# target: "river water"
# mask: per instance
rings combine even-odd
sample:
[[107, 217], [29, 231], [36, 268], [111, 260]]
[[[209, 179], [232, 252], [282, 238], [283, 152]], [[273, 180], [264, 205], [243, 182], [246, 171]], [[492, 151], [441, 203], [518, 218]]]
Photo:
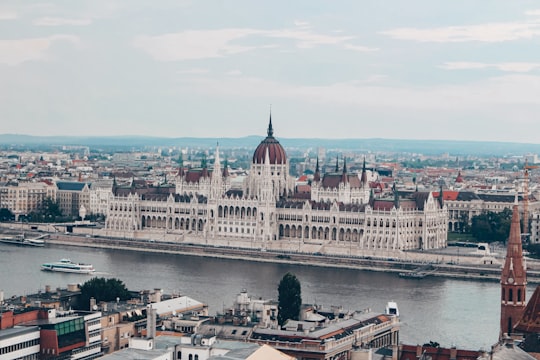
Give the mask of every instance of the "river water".
[[[488, 348], [498, 340], [500, 307], [500, 285], [495, 282], [456, 280], [432, 277], [420, 280], [399, 278], [397, 274], [285, 264], [276, 264], [169, 254], [144, 253], [122, 250], [97, 249], [52, 245], [42, 248], [29, 248], [0, 244], [0, 289], [4, 291], [5, 297], [35, 293], [49, 285], [54, 289], [76, 283], [83, 283], [92, 277], [88, 275], [40, 272], [40, 264], [65, 258], [78, 262], [92, 263], [97, 271], [96, 276], [114, 277], [123, 281], [130, 290], [138, 290], [159, 288], [168, 293], [178, 293], [208, 304], [210, 313], [222, 312], [223, 308], [232, 306], [235, 296], [244, 288], [251, 296], [277, 300], [277, 286], [283, 275], [289, 271], [296, 275], [301, 284], [303, 302], [324, 305], [341, 305], [344, 309], [359, 310], [370, 308], [375, 311], [383, 312], [387, 302], [392, 300], [398, 303], [402, 323], [400, 333], [401, 341], [408, 344], [422, 344], [431, 340], [446, 346], [454, 345], [471, 350]], [[528, 290], [528, 297], [535, 290], [531, 286]]]

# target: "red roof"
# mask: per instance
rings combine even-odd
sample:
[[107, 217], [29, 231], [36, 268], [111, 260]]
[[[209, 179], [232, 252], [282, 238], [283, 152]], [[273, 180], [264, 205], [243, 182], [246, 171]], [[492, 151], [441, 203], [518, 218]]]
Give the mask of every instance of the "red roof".
[[[402, 345], [400, 357], [399, 360], [418, 360], [420, 355], [424, 354], [425, 358], [429, 358], [433, 360], [477, 360], [481, 353], [479, 351], [455, 349], [451, 349], [445, 348], [424, 346]], [[452, 357], [452, 352], [455, 352], [455, 357]]]
[[[444, 191], [443, 189], [443, 200], [457, 200], [459, 193], [458, 191]], [[439, 196], [439, 192], [432, 192], [434, 198], [438, 198]]]
[[267, 133], [268, 135], [258, 146], [255, 151], [253, 157], [253, 164], [261, 164], [265, 163], [266, 154], [268, 151], [269, 160], [270, 164], [285, 164], [287, 160], [285, 150], [281, 145], [278, 140], [273, 137], [273, 130], [272, 125], [271, 118], [270, 116], [270, 120]]

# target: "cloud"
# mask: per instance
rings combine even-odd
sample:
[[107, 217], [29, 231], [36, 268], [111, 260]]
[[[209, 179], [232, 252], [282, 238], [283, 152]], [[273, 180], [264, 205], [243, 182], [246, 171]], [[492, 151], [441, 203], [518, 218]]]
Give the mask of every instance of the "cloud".
[[238, 76], [242, 75], [242, 72], [239, 70], [233, 70], [226, 72], [225, 75], [230, 76]]
[[457, 70], [480, 69], [494, 68], [501, 71], [512, 72], [529, 72], [540, 68], [540, 63], [513, 62], [503, 63], [490, 63], [468, 62], [447, 62], [439, 67], [448, 70]]
[[295, 20], [294, 23], [295, 26], [300, 27], [309, 27], [309, 22], [302, 21], [300, 20]]
[[508, 23], [494, 23], [464, 26], [455, 26], [423, 29], [415, 28], [397, 28], [381, 32], [381, 34], [400, 40], [406, 40], [422, 42], [468, 42], [472, 41], [483, 42], [500, 42], [524, 39], [529, 39], [540, 35], [540, 23], [536, 22], [510, 22]]
[[38, 60], [45, 60], [48, 56], [47, 52], [54, 43], [64, 41], [75, 43], [79, 43], [79, 38], [72, 35], [52, 35], [52, 36], [41, 38], [35, 38], [12, 40], [0, 40], [0, 63], [1, 63], [13, 66], [27, 61]]
[[0, 21], [3, 20], [13, 20], [18, 18], [18, 14], [14, 11], [6, 10], [0, 10]]
[[232, 44], [232, 41], [238, 39], [259, 33], [258, 31], [249, 29], [225, 29], [221, 30], [192, 30], [179, 33], [174, 33], [155, 36], [140, 36], [134, 39], [133, 46], [143, 50], [150, 54], [153, 58], [159, 61], [166, 61], [189, 60], [208, 58], [216, 58], [248, 51], [255, 48], [254, 46], [244, 46]]
[[344, 44], [344, 48], [350, 50], [362, 52], [371, 52], [378, 51], [381, 49], [377, 48], [372, 48], [363, 46], [359, 46], [346, 43], [348, 44]]
[[[155, 59], [159, 61], [170, 61], [191, 60], [209, 58], [218, 58], [263, 48], [270, 48], [277, 47], [277, 44], [269, 43], [267, 39], [282, 39], [293, 40], [297, 48], [304, 49], [327, 45], [339, 46], [345, 49], [357, 51], [374, 51], [378, 49], [354, 45], [349, 42], [355, 38], [351, 36], [342, 36], [318, 34], [307, 28], [301, 27], [292, 29], [268, 30], [262, 30], [246, 28], [234, 28], [214, 30], [190, 30], [178, 33], [174, 33], [152, 36], [144, 35], [136, 37], [132, 42], [133, 46], [146, 52]], [[237, 43], [249, 37], [257, 37], [261, 38], [258, 45], [252, 45], [248, 46]]]
[[402, 111], [463, 111], [483, 109], [493, 109], [506, 106], [540, 106], [540, 100], [537, 95], [540, 91], [540, 76], [513, 74], [459, 84], [446, 84], [434, 86], [413, 86], [405, 87], [386, 85], [374, 80], [340, 82], [328, 85], [313, 86], [290, 84], [254, 77], [216, 77], [194, 78], [184, 83], [187, 92], [204, 95], [217, 96], [232, 96], [240, 98], [270, 98], [304, 104], [313, 104], [364, 109], [398, 109]]
[[66, 18], [61, 18], [46, 17], [35, 20], [33, 23], [34, 25], [39, 26], [86, 26], [92, 23], [92, 19], [78, 18], [72, 18], [74, 19]]
[[534, 10], [529, 10], [525, 12], [525, 15], [532, 16], [540, 16], [540, 9], [536, 9]]
[[178, 73], [183, 74], [206, 74], [210, 72], [210, 70], [209, 69], [199, 68], [192, 68], [190, 69], [178, 71]]

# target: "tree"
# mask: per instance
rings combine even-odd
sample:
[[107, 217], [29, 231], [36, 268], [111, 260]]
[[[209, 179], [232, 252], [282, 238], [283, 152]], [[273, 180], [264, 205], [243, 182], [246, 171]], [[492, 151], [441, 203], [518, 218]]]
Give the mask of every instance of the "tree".
[[0, 208], [0, 221], [12, 221], [15, 219], [15, 215], [7, 208]]
[[131, 295], [129, 291], [121, 280], [114, 278], [107, 279], [95, 277], [85, 282], [81, 287], [81, 293], [78, 300], [78, 308], [82, 310], [88, 310], [89, 308], [90, 298], [94, 298], [98, 304], [101, 301], [114, 301], [118, 298], [121, 300], [127, 300], [131, 298]]
[[59, 202], [55, 200], [50, 197], [46, 197], [39, 208], [29, 214], [32, 220], [38, 222], [54, 222], [61, 221], [63, 217], [62, 216], [62, 212], [60, 208]]
[[487, 242], [491, 242], [498, 241], [505, 242], [509, 235], [512, 215], [512, 210], [507, 208], [498, 213], [488, 211], [472, 217], [471, 233], [478, 241]]
[[297, 277], [289, 272], [284, 275], [279, 284], [278, 289], [279, 296], [278, 297], [278, 324], [283, 325], [288, 319], [299, 320], [300, 310], [302, 302], [301, 295], [301, 286]]

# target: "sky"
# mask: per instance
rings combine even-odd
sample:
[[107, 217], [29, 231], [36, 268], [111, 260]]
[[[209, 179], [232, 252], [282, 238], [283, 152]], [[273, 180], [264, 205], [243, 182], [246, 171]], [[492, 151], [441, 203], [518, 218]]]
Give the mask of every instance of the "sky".
[[265, 136], [270, 111], [276, 138], [368, 138], [469, 140], [538, 143], [540, 138], [540, 1], [536, 0], [354, 0], [344, 1], [162, 0], [67, 0], [61, 1], [3, 0], [0, 4], [0, 133], [38, 135], [135, 135], [177, 137], [209, 137], [226, 138], [253, 135]]

